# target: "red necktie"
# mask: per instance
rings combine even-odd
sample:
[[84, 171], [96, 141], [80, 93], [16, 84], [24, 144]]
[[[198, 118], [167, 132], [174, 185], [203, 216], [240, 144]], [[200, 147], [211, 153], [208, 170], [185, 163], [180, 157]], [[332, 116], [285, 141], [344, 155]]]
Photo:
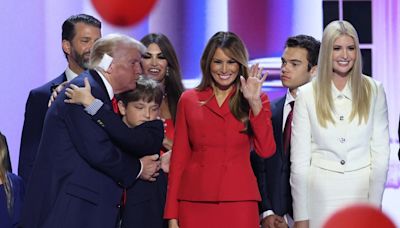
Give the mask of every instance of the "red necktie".
[[292, 126], [291, 125], [293, 117], [293, 113], [294, 101], [291, 101], [290, 103], [291, 109], [288, 115], [286, 120], [283, 134], [283, 138], [284, 154], [287, 155], [290, 153], [290, 146], [291, 134], [291, 130]]
[[112, 106], [114, 113], [119, 114], [118, 102], [114, 96], [111, 101], [112, 102]]

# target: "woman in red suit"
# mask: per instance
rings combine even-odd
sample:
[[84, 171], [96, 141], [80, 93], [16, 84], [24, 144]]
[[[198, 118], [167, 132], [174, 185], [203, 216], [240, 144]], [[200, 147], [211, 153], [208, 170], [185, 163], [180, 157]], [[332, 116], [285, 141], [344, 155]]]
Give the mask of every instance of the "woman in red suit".
[[203, 53], [201, 60], [201, 67], [203, 75], [201, 83], [196, 89], [188, 90], [182, 94], [178, 104], [174, 142], [168, 184], [167, 200], [164, 217], [169, 219], [169, 228], [223, 227], [258, 228], [258, 208], [257, 203], [260, 199], [257, 183], [250, 164], [250, 151], [253, 147], [261, 157], [271, 156], [275, 150], [271, 121], [270, 104], [267, 95], [261, 92], [262, 83], [266, 80], [266, 74], [263, 75], [257, 64], [248, 70], [247, 66], [248, 54], [244, 45], [238, 36], [230, 32], [218, 32], [209, 41]]

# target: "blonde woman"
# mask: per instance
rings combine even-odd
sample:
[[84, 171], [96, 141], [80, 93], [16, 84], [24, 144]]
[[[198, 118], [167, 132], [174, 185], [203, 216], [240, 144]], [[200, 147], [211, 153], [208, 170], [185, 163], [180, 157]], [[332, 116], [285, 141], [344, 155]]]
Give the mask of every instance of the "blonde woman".
[[9, 155], [5, 136], [0, 133], [0, 228], [10, 228], [17, 227], [20, 220], [21, 209], [23, 200], [24, 190], [23, 182], [21, 178], [12, 173], [7, 170]]
[[380, 208], [388, 166], [389, 152], [389, 142], [387, 108], [385, 94], [382, 84], [362, 74], [362, 59], [357, 32], [351, 24], [345, 21], [333, 21], [324, 30], [319, 57], [317, 77], [311, 82], [305, 85], [295, 102], [291, 146], [291, 160], [292, 164], [290, 181], [292, 190], [295, 227], [321, 227], [327, 218], [338, 209], [353, 203], [368, 202]]

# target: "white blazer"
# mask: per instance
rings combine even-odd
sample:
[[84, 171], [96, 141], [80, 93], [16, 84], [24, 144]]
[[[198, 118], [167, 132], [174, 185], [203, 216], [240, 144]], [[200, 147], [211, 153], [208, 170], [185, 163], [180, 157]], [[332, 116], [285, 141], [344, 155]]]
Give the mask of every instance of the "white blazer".
[[332, 114], [336, 124], [329, 122], [326, 128], [321, 127], [317, 119], [313, 87], [311, 82], [303, 86], [295, 102], [292, 126], [291, 147], [291, 171], [290, 182], [293, 199], [294, 221], [308, 220], [308, 178], [310, 165], [337, 172], [345, 172], [359, 169], [370, 166], [369, 201], [376, 206], [381, 205], [388, 167], [390, 150], [389, 145], [388, 115], [387, 111], [386, 96], [382, 84], [366, 76], [372, 87], [372, 97], [368, 121], [360, 124], [356, 116], [350, 123], [351, 104], [352, 94], [348, 84], [341, 92], [332, 84], [332, 96], [336, 111]]

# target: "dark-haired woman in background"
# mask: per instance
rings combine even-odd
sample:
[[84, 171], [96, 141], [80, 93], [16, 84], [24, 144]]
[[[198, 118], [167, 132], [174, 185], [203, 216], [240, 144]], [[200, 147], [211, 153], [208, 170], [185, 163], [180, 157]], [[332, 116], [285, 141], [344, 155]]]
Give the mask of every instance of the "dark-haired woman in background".
[[163, 152], [165, 152], [162, 156], [162, 167], [165, 172], [168, 172], [169, 166], [169, 161], [170, 153], [172, 148], [174, 131], [174, 127], [177, 109], [177, 103], [184, 89], [179, 62], [175, 51], [170, 41], [165, 35], [157, 33], [150, 33], [141, 39], [141, 42], [148, 48], [142, 59], [142, 66], [144, 74], [161, 83], [164, 87], [164, 97], [160, 109], [160, 117], [164, 120], [165, 136], [163, 143]]

